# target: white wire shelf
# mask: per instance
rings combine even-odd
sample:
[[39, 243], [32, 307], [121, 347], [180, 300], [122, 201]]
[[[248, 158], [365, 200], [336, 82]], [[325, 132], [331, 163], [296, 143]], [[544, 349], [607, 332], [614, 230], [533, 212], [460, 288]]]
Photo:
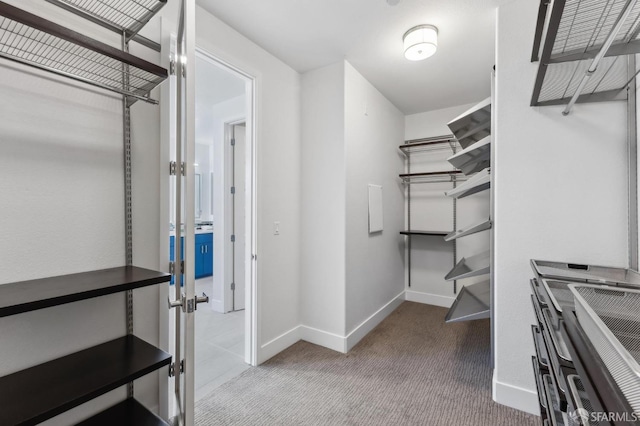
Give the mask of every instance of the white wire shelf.
[[490, 251], [486, 251], [467, 258], [462, 258], [449, 273], [445, 276], [445, 280], [450, 281], [487, 274], [490, 272]]
[[486, 169], [477, 173], [471, 177], [464, 183], [457, 187], [449, 191], [445, 192], [446, 196], [452, 197], [457, 199], [466, 197], [479, 192], [486, 190], [490, 188], [491, 178], [490, 169]]
[[150, 98], [150, 91], [167, 78], [167, 70], [163, 68], [64, 27], [0, 1], [0, 57], [60, 75], [133, 98], [153, 103], [158, 103]]
[[446, 235], [444, 238], [445, 241], [450, 241], [466, 236], [470, 235], [487, 230], [492, 228], [492, 220], [487, 220], [480, 223], [472, 225], [462, 229], [454, 231]]
[[487, 136], [482, 140], [471, 145], [459, 152], [448, 158], [448, 162], [462, 171], [466, 176], [480, 171], [490, 166], [491, 156], [491, 136]]
[[[640, 53], [640, 1], [632, 5], [625, 0], [555, 0], [550, 6], [541, 6], [537, 26], [532, 59], [540, 61], [531, 102], [531, 106], [560, 105], [567, 104], [575, 96], [578, 103], [626, 99], [626, 88], [633, 77], [627, 70], [627, 60], [623, 55]], [[605, 56], [596, 62], [594, 72], [586, 73], [599, 53]], [[588, 82], [580, 82], [588, 75]]]
[[491, 134], [491, 98], [489, 97], [468, 110], [448, 123], [447, 125], [455, 136], [462, 147], [465, 148], [483, 139]]
[[466, 321], [490, 318], [491, 313], [490, 300], [490, 280], [470, 285], [464, 286], [461, 290], [447, 314], [444, 321], [448, 323]]
[[129, 39], [133, 38], [148, 22], [148, 21], [162, 9], [168, 0], [46, 0], [49, 2], [63, 8], [91, 21], [124, 35]]

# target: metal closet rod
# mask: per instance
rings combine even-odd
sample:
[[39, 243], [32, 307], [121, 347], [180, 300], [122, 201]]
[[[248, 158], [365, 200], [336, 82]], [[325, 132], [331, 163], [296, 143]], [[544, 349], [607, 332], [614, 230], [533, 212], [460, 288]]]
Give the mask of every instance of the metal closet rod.
[[405, 183], [428, 183], [449, 182], [453, 182], [466, 179], [466, 177], [460, 170], [454, 170], [450, 171], [425, 172], [421, 173], [410, 173], [400, 174], [399, 176], [403, 181]]
[[637, 0], [628, 0], [622, 11], [600, 50], [594, 58], [591, 64], [583, 77], [574, 94], [562, 113], [565, 116], [569, 114], [573, 106], [577, 101], [582, 91], [586, 85], [589, 79], [596, 71], [600, 62], [606, 54], [629, 15], [637, 2]]

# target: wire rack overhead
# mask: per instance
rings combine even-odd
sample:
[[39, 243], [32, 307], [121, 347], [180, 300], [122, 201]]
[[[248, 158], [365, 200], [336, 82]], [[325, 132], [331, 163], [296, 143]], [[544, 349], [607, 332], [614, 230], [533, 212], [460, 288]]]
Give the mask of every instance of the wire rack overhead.
[[[540, 13], [532, 57], [541, 59], [534, 87], [531, 105], [536, 106], [568, 104], [571, 98], [577, 98], [577, 102], [588, 102], [626, 99], [626, 88], [635, 74], [628, 72], [626, 55], [640, 52], [640, 2], [631, 3], [630, 0], [555, 0], [549, 7], [541, 5], [541, 11], [546, 9], [546, 14]], [[603, 58], [594, 64], [594, 59], [600, 54], [604, 54]], [[590, 67], [595, 68], [595, 72], [587, 73]]]
[[[583, 52], [600, 47], [613, 28], [616, 21], [622, 12], [627, 0], [568, 0], [564, 8], [553, 47], [551, 56], [576, 52]], [[639, 29], [640, 2], [632, 8], [631, 16], [627, 19], [614, 39], [614, 43], [629, 42], [637, 37]]]
[[4, 3], [0, 1], [0, 57], [58, 74], [137, 99], [153, 102], [149, 97], [149, 92], [168, 77], [168, 73], [165, 69], [44, 19]]
[[46, 0], [52, 3], [62, 7], [91, 20], [93, 20], [118, 32], [125, 33], [128, 38], [132, 37], [165, 5], [167, 0]]

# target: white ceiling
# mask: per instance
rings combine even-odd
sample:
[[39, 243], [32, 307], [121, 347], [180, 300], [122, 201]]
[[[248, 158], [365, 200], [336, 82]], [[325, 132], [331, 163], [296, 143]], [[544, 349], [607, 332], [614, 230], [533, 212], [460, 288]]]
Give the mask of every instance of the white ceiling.
[[[368, 80], [404, 113], [410, 114], [478, 101], [490, 95], [490, 73], [494, 63], [495, 7], [510, 0], [401, 0], [397, 6], [391, 6], [384, 0], [197, 0], [198, 4], [301, 73], [346, 59]], [[406, 30], [419, 24], [431, 24], [439, 27], [439, 46], [436, 55], [424, 61], [412, 63], [403, 58], [402, 37]]]

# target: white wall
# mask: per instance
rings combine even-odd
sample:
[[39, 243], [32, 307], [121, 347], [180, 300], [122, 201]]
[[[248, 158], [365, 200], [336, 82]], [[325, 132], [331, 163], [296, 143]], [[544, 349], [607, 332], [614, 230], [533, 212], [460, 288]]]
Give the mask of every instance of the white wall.
[[341, 62], [305, 73], [302, 77], [302, 229], [302, 264], [300, 306], [301, 323], [307, 327], [340, 336], [345, 336], [345, 297], [346, 199], [345, 116], [345, 65]]
[[[402, 190], [397, 177], [402, 168], [402, 160], [396, 151], [403, 138], [403, 115], [347, 62], [345, 61], [305, 73], [302, 78], [303, 131], [302, 170], [303, 183], [301, 313], [300, 338], [345, 353], [404, 299], [402, 282], [403, 264], [402, 241], [398, 234], [403, 225]], [[368, 234], [368, 184], [383, 185], [384, 229], [382, 233]]]
[[[404, 247], [399, 231], [404, 227], [404, 188], [397, 176], [403, 167], [403, 159], [397, 148], [402, 142], [404, 130], [404, 115], [345, 60], [344, 64], [345, 110], [346, 196], [346, 333], [351, 333], [379, 310], [403, 293]], [[368, 234], [368, 184], [383, 185], [383, 232]], [[364, 326], [368, 332], [370, 324]]]
[[447, 123], [461, 114], [465, 111], [472, 107], [475, 103], [461, 105], [440, 109], [413, 114], [405, 116], [405, 140], [411, 140], [434, 136], [450, 135], [453, 132], [447, 127]]
[[[256, 126], [258, 241], [257, 265], [258, 271], [258, 341], [260, 349], [259, 363], [293, 343], [292, 339], [287, 340], [287, 333], [297, 327], [299, 321], [298, 310], [298, 285], [300, 276], [300, 77], [298, 73], [203, 9], [197, 8], [197, 47], [237, 67], [256, 78]], [[275, 221], [280, 221], [280, 236], [274, 236], [271, 229]]]
[[626, 131], [625, 102], [577, 105], [568, 117], [561, 116], [562, 107], [529, 107], [537, 65], [530, 63], [530, 51], [536, 22], [537, 4], [523, 0], [518, 0], [500, 7], [498, 11], [497, 52], [497, 80], [494, 110], [496, 117], [493, 147], [495, 154], [494, 176], [495, 204], [495, 342], [494, 399], [501, 403], [532, 412], [537, 412], [537, 402], [530, 359], [534, 352], [529, 325], [535, 321], [530, 301], [529, 279], [533, 276], [528, 262], [532, 258], [620, 266], [627, 265], [627, 199], [625, 139]]
[[[0, 235], [0, 255], [3, 259], [1, 283], [6, 283], [124, 265], [124, 209], [122, 135], [122, 102], [120, 96], [2, 60], [0, 66], [0, 155], [7, 164], [0, 172], [0, 192], [5, 200], [0, 216], [4, 226]], [[1, 376], [126, 334], [124, 294], [116, 294], [0, 319], [0, 355], [4, 361], [0, 367]], [[158, 108], [138, 102], [132, 109], [134, 265], [158, 269], [159, 183]], [[118, 47], [118, 36], [49, 4], [34, 0], [10, 1], [10, 3]], [[153, 344], [158, 343], [158, 287], [139, 289], [134, 292], [134, 331], [137, 336]], [[72, 424], [127, 397], [125, 389], [120, 388], [49, 420], [46, 424]], [[158, 405], [158, 376], [168, 374], [164, 368], [159, 374], [151, 374], [136, 382], [136, 397], [152, 410]], [[132, 46], [132, 52], [155, 62], [158, 55], [140, 47]], [[157, 33], [151, 32], [146, 35], [157, 40]]]
[[[451, 270], [455, 263], [463, 258], [489, 249], [489, 231], [457, 239], [457, 254], [455, 262], [453, 256], [453, 242], [445, 242], [442, 237], [435, 236], [425, 237], [413, 237], [411, 255], [411, 286], [407, 288], [407, 300], [449, 307], [455, 299], [453, 282], [444, 280], [445, 275]], [[411, 185], [411, 228], [418, 230], [445, 231], [449, 232], [453, 230], [453, 200], [445, 196], [444, 192], [453, 189], [452, 183], [430, 183]], [[475, 104], [467, 104], [405, 116], [405, 140], [442, 136], [452, 134], [446, 124]], [[460, 229], [489, 219], [490, 202], [488, 190], [457, 200], [456, 228]], [[441, 150], [411, 153], [411, 173], [455, 170], [447, 160], [454, 153], [444, 145]], [[485, 280], [486, 276], [458, 280], [458, 291], [462, 286]], [[488, 70], [487, 79], [491, 78]]]

